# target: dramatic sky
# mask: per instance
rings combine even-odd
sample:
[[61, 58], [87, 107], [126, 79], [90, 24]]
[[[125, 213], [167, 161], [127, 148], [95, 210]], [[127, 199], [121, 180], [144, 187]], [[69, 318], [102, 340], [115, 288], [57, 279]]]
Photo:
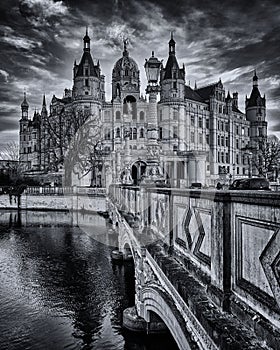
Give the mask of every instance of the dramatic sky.
[[280, 91], [279, 87], [280, 77], [280, 0], [234, 0], [229, 1], [207, 0], [64, 0], [7, 0], [0, 3], [0, 147], [7, 142], [18, 139], [18, 122], [23, 93], [26, 89], [31, 114], [37, 108], [41, 108], [42, 94], [46, 94], [48, 105], [53, 94], [61, 98], [64, 88], [72, 88], [72, 70], [74, 58], [79, 61], [82, 53], [85, 28], [88, 24], [93, 57], [100, 60], [102, 71], [106, 78], [107, 101], [111, 99], [111, 71], [114, 63], [122, 54], [122, 39], [129, 38], [129, 49], [131, 56], [135, 58], [141, 71], [141, 80], [143, 93], [146, 85], [143, 67], [144, 59], [150, 57], [151, 50], [155, 51], [157, 57], [166, 61], [168, 53], [168, 43], [170, 36], [170, 31], [174, 31], [178, 62], [186, 65], [186, 82], [190, 81], [193, 87], [196, 79], [198, 87], [214, 82], [221, 78], [227, 90], [239, 92], [239, 105], [243, 112], [245, 95], [251, 92], [253, 69], [257, 69], [261, 94], [266, 94], [267, 104], [267, 113], [270, 133], [280, 134]]

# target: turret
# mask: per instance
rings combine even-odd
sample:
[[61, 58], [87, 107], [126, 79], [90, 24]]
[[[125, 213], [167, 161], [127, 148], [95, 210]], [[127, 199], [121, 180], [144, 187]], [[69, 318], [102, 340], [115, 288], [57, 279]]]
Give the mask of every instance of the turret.
[[258, 77], [255, 69], [253, 79], [253, 85], [251, 93], [248, 99], [246, 95], [246, 119], [250, 121], [250, 127], [249, 131], [250, 139], [252, 147], [254, 147], [254, 144], [257, 144], [259, 139], [267, 136], [266, 108], [266, 103], [265, 96], [261, 97], [261, 95], [258, 86]]
[[226, 100], [225, 98], [226, 104], [227, 114], [231, 114], [232, 110], [233, 100], [231, 97], [230, 92], [229, 90], [226, 98]]
[[24, 97], [23, 101], [21, 105], [22, 114], [22, 118], [23, 120], [27, 120], [28, 118], [28, 113], [29, 105], [26, 98], [26, 94], [24, 91]]
[[175, 47], [176, 43], [173, 37], [173, 33], [171, 33], [171, 38], [169, 42], [169, 56], [165, 68], [162, 68], [160, 76], [161, 92], [161, 101], [171, 100], [182, 101], [184, 100], [185, 78], [185, 67], [180, 68], [177, 61]]

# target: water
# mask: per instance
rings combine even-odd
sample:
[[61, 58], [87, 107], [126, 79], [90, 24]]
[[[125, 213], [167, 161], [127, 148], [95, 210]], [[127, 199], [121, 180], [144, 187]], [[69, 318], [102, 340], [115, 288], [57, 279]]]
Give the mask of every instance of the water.
[[[70, 225], [72, 219], [63, 213], [23, 213], [21, 218], [17, 213], [0, 212], [0, 350], [20, 350], [93, 349], [116, 350], [120, 349], [151, 350], [177, 349], [170, 335], [163, 337], [140, 336], [122, 330], [122, 310], [134, 304], [134, 264], [116, 265], [111, 263], [110, 255], [111, 247], [93, 238], [102, 236], [107, 244], [109, 239], [105, 221], [99, 217], [92, 217], [93, 222], [96, 218], [97, 225], [92, 227], [92, 235]], [[64, 222], [63, 226], [57, 223]]]

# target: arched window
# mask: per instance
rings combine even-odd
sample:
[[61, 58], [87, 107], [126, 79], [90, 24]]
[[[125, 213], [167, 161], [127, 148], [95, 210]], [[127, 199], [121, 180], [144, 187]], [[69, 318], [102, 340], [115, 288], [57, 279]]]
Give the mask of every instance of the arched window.
[[117, 128], [116, 131], [116, 138], [120, 138], [120, 128]]
[[110, 129], [107, 128], [105, 132], [105, 139], [107, 140], [111, 138], [111, 134]]
[[145, 115], [143, 111], [141, 111], [140, 114], [140, 120], [144, 120]]
[[141, 128], [140, 131], [140, 138], [144, 138], [144, 128]]
[[136, 140], [137, 138], [137, 128], [133, 128], [133, 139]]
[[116, 120], [120, 120], [121, 115], [120, 111], [116, 111]]

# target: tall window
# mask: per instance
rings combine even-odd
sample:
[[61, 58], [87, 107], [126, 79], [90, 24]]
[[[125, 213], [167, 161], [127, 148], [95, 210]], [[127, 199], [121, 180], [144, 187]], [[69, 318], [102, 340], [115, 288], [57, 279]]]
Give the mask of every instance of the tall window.
[[195, 126], [195, 117], [193, 114], [191, 117], [191, 125], [194, 126]]
[[202, 128], [203, 126], [203, 122], [202, 117], [199, 117], [199, 128]]
[[179, 127], [175, 126], [173, 128], [173, 138], [177, 138], [178, 136], [178, 128]]
[[140, 114], [140, 120], [144, 120], [145, 115], [143, 111], [141, 111]]
[[121, 115], [120, 111], [116, 111], [116, 120], [120, 120]]
[[117, 128], [116, 131], [116, 137], [119, 138], [120, 138], [120, 128]]
[[135, 128], [133, 128], [133, 139], [136, 140], [137, 138], [137, 129]]
[[163, 135], [163, 129], [161, 126], [159, 129], [159, 138], [162, 139]]
[[144, 138], [144, 130], [142, 127], [140, 130], [140, 138]]
[[195, 139], [195, 137], [194, 132], [191, 132], [191, 142], [194, 143]]
[[89, 79], [85, 79], [85, 86], [88, 87], [89, 85]]

